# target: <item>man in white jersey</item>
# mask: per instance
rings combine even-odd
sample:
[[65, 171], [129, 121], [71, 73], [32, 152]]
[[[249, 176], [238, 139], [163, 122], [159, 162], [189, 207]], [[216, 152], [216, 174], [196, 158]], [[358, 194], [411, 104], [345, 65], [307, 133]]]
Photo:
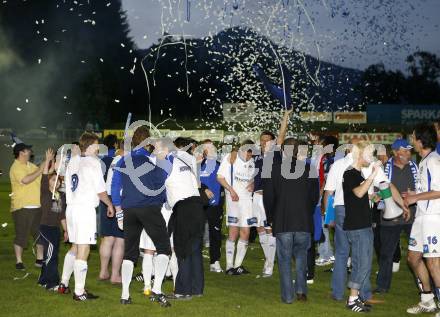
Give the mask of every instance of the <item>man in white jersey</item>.
[[[436, 145], [437, 135], [433, 126], [428, 124], [416, 126], [413, 132], [412, 139], [415, 151], [419, 153], [422, 158], [419, 164], [419, 173], [415, 192], [408, 191], [405, 200], [407, 206], [417, 203], [417, 209], [414, 223], [411, 232], [409, 243], [408, 261], [418, 280], [421, 288], [421, 302], [413, 307], [408, 308], [407, 313], [416, 314], [424, 312], [434, 312], [436, 308], [430, 282], [431, 276], [435, 287], [434, 291], [438, 301], [440, 301], [440, 191], [440, 156], [436, 151]], [[440, 317], [440, 313], [437, 313], [436, 317]]]
[[[227, 225], [229, 228], [229, 235], [226, 244], [226, 275], [238, 275], [250, 273], [242, 265], [247, 250], [250, 228], [257, 225], [257, 218], [253, 212], [252, 199], [253, 185], [255, 170], [255, 164], [252, 158], [252, 151], [248, 148], [255, 143], [249, 140], [243, 142], [241, 147], [238, 151], [233, 151], [229, 154], [225, 156], [221, 163], [217, 175], [218, 182], [226, 189], [226, 203]], [[234, 262], [235, 244], [238, 238], [237, 251]]]
[[61, 283], [57, 292], [65, 294], [69, 292], [68, 283], [72, 272], [74, 273], [75, 287], [73, 299], [77, 301], [82, 301], [99, 298], [97, 296], [85, 291], [85, 282], [88, 268], [87, 261], [90, 250], [90, 245], [96, 244], [97, 235], [96, 228], [96, 213], [95, 209], [99, 204], [100, 200], [108, 206], [107, 217], [114, 217], [114, 208], [107, 194], [100, 160], [96, 156], [98, 152], [98, 137], [91, 133], [86, 132], [80, 138], [79, 143], [79, 147], [81, 151], [81, 156], [77, 155], [73, 156], [67, 166], [65, 179], [66, 185], [66, 198], [67, 206], [66, 213], [67, 231], [69, 236], [69, 240], [73, 245], [65, 257]]

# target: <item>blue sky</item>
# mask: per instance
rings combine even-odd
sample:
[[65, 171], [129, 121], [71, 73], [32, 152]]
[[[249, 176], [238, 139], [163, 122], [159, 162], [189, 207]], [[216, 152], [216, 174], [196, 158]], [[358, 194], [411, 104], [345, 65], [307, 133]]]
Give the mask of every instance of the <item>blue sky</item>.
[[212, 35], [227, 27], [239, 25], [253, 28], [280, 44], [333, 63], [352, 68], [362, 69], [374, 63], [383, 62], [387, 69], [398, 69], [406, 71], [405, 57], [417, 50], [426, 50], [440, 55], [440, 0], [122, 0], [123, 8], [126, 12], [131, 30], [131, 35], [139, 48], [147, 48], [159, 38], [163, 31], [173, 34], [191, 37], [202, 37]]

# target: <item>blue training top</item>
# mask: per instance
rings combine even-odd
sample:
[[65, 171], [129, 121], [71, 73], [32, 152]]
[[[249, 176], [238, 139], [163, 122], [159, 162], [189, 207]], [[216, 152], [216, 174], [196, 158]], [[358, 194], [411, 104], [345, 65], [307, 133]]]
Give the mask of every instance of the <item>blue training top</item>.
[[217, 174], [220, 164], [219, 162], [214, 159], [204, 159], [201, 164], [200, 179], [201, 183], [207, 186], [209, 190], [213, 191], [214, 197], [209, 201], [209, 205], [216, 206], [220, 204], [221, 194], [221, 186], [217, 179]]
[[[151, 155], [146, 149], [142, 148], [130, 153], [119, 160], [116, 165], [112, 179], [111, 194], [112, 201], [115, 206], [120, 206], [123, 208], [135, 208], [153, 205], [162, 205], [166, 200], [165, 182], [167, 177], [166, 171], [153, 163], [150, 157]], [[145, 164], [144, 171], [140, 176], [131, 176], [137, 178], [133, 180], [141, 183], [136, 186], [133, 182], [129, 175], [117, 169], [118, 168], [122, 169], [127, 168], [126, 161], [130, 155], [134, 170]], [[152, 191], [157, 191], [163, 188], [157, 195], [147, 195], [137, 188], [141, 186]], [[130, 172], [134, 174], [134, 171]]]

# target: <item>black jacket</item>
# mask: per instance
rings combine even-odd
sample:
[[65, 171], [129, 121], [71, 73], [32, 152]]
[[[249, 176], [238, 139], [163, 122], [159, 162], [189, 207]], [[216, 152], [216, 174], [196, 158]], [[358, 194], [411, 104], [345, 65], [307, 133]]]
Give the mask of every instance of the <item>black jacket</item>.
[[[309, 177], [310, 171], [310, 164], [294, 159], [289, 163], [290, 159], [284, 158], [282, 162], [274, 163], [272, 168], [271, 179], [267, 178], [263, 180], [263, 199], [268, 223], [272, 224], [273, 234], [285, 232], [313, 232], [313, 215], [319, 199], [319, 182], [317, 177], [313, 178]], [[294, 173], [299, 175], [296, 177], [289, 177], [288, 173]], [[303, 170], [303, 173], [295, 172], [295, 166], [299, 171]], [[282, 174], [282, 168], [286, 171]]]

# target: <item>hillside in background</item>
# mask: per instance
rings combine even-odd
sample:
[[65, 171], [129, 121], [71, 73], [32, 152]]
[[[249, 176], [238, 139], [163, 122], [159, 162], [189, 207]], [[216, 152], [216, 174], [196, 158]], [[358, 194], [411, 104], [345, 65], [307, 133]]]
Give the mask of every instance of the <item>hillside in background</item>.
[[275, 51], [293, 74], [292, 86], [294, 105], [302, 110], [329, 111], [344, 109], [357, 111], [361, 101], [360, 88], [362, 77], [362, 71], [349, 69], [321, 61], [297, 51], [277, 46], [265, 37], [248, 28], [234, 27], [225, 30], [212, 37], [201, 39], [178, 39], [167, 36], [157, 41], [159, 42], [146, 50], [139, 51], [139, 55], [144, 56], [144, 66], [147, 72], [151, 93], [151, 103], [153, 112], [168, 112], [171, 107], [172, 116], [181, 117], [190, 117], [196, 115], [215, 117], [220, 115], [222, 103], [252, 101], [259, 107], [276, 108], [276, 101], [271, 98], [252, 70], [252, 65], [258, 64], [266, 71], [273, 82], [281, 85], [282, 81]]

